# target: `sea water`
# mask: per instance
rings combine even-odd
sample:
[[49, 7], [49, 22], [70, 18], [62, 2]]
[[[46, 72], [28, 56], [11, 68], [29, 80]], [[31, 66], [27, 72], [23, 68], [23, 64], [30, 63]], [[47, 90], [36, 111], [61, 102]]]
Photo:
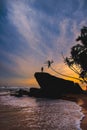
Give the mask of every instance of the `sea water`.
[[65, 100], [58, 99], [54, 100], [46, 99], [37, 98], [39, 99], [27, 97], [16, 98], [18, 97], [11, 96], [8, 94], [1, 94], [0, 97], [0, 130], [81, 130], [80, 125], [81, 120], [83, 117], [84, 116], [82, 112], [81, 111], [81, 107], [79, 106], [74, 102]]

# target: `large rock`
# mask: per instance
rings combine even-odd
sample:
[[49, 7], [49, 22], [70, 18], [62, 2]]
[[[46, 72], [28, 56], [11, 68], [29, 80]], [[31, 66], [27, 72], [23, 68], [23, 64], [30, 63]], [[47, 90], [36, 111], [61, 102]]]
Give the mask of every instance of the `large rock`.
[[47, 73], [40, 72], [36, 72], [34, 75], [40, 87], [40, 89], [32, 88], [30, 90], [30, 94], [31, 96], [40, 97], [46, 97], [55, 98], [59, 98], [61, 95], [69, 93], [70, 95], [70, 93], [73, 94], [71, 93], [78, 94], [83, 93], [83, 91], [79, 85], [80, 84], [75, 83], [72, 81], [67, 80], [60, 78], [54, 76]]

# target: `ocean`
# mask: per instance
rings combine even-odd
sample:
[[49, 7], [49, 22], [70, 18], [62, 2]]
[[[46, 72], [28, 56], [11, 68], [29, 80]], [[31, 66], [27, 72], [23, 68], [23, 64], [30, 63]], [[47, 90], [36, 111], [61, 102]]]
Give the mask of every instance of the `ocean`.
[[0, 91], [0, 130], [81, 130], [80, 125], [81, 121], [84, 116], [82, 112], [81, 111], [81, 107], [74, 102], [66, 100], [58, 99], [50, 99], [34, 98], [28, 97], [26, 96], [18, 98], [19, 97], [10, 96], [8, 91], [7, 91], [3, 90], [5, 91]]

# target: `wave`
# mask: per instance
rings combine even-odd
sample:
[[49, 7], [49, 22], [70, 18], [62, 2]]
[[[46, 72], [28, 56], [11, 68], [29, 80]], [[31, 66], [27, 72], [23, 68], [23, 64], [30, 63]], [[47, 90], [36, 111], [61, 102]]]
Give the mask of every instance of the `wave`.
[[[10, 114], [12, 114], [11, 119], [13, 118], [13, 119], [15, 123], [17, 128], [17, 122], [16, 124], [17, 118], [17, 116], [21, 117], [18, 121], [21, 127], [26, 127], [23, 129], [29, 128], [27, 129], [44, 130], [54, 130], [52, 129], [59, 130], [81, 130], [80, 125], [81, 121], [84, 116], [82, 112], [81, 111], [81, 107], [74, 102], [70, 101], [64, 100], [59, 99], [55, 100], [39, 99], [27, 97], [17, 98], [12, 96], [6, 95], [8, 96], [0, 96], [0, 100], [1, 100], [0, 104], [6, 105], [10, 107], [13, 107], [12, 112], [10, 108]], [[7, 108], [5, 111], [5, 114], [7, 111], [7, 113], [9, 112]], [[14, 111], [16, 114], [16, 117], [14, 113]], [[17, 115], [18, 112], [19, 115]], [[16, 110], [18, 111], [15, 111]], [[25, 124], [27, 125], [24, 125]]]

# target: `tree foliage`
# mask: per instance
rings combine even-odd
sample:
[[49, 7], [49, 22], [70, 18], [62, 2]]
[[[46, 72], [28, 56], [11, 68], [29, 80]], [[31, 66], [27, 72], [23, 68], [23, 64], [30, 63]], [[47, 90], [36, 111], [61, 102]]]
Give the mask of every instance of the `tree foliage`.
[[87, 27], [83, 26], [80, 31], [80, 35], [77, 37], [76, 42], [80, 41], [80, 43], [75, 45], [76, 46], [72, 46], [70, 54], [70, 57], [66, 57], [65, 60], [65, 64], [66, 62], [69, 67], [70, 68], [76, 73], [80, 76], [78, 77], [84, 80], [83, 81], [87, 83]]

